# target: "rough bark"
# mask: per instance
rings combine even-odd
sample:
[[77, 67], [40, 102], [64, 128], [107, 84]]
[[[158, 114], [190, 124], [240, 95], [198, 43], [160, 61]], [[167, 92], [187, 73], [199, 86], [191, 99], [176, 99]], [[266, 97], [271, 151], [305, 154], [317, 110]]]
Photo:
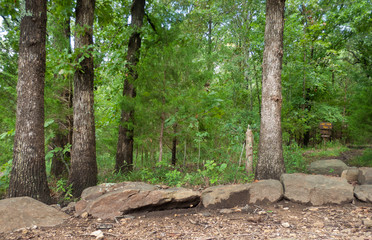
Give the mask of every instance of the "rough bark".
[[281, 174], [285, 172], [282, 145], [281, 118], [281, 107], [282, 103], [281, 84], [281, 75], [283, 51], [284, 8], [285, 4], [285, 0], [267, 0], [266, 5], [265, 45], [263, 59], [262, 94], [261, 125], [260, 132], [259, 153], [259, 157], [256, 169], [256, 179], [279, 179]]
[[44, 90], [45, 70], [46, 52], [45, 45], [46, 39], [47, 5], [47, 1], [35, 0], [28, 0], [23, 2], [24, 6], [24, 12], [22, 12], [20, 30], [17, 95], [16, 128], [13, 153], [13, 165], [10, 178], [9, 191], [9, 197], [29, 196], [46, 203], [51, 203], [50, 192], [48, 186], [45, 165], [44, 130]]
[[[131, 11], [132, 20], [131, 25], [133, 32], [129, 40], [128, 47], [127, 60], [128, 64], [126, 65], [127, 71], [126, 77], [124, 80], [123, 96], [132, 99], [136, 97], [136, 91], [133, 83], [139, 77], [135, 68], [139, 60], [141, 43], [140, 28], [142, 27], [143, 23], [145, 0], [133, 0]], [[115, 171], [127, 172], [133, 170], [133, 146], [134, 142], [133, 139], [134, 131], [133, 127], [134, 123], [134, 109], [127, 107], [122, 109], [121, 116], [121, 122], [119, 128], [119, 134], [117, 148]]]
[[171, 161], [173, 166], [174, 165], [175, 167], [177, 160], [177, 128], [178, 124], [176, 122], [173, 127], [174, 134], [172, 144], [172, 156]]
[[246, 153], [245, 157], [246, 161], [245, 165], [245, 169], [248, 174], [253, 174], [253, 142], [254, 142], [252, 130], [251, 130], [249, 125], [248, 125], [246, 133], [246, 142], [245, 147]]
[[[95, 133], [94, 110], [93, 106], [94, 102], [93, 82], [94, 78], [93, 58], [91, 54], [91, 48], [88, 47], [93, 45], [93, 21], [95, 4], [95, 0], [78, 0], [76, 7], [76, 22], [75, 47], [76, 51], [81, 51], [89, 54], [80, 63], [74, 75], [74, 93], [73, 108], [74, 112], [73, 123], [73, 136], [71, 154], [71, 169], [69, 179], [69, 184], [72, 184], [74, 197], [79, 197], [81, 193], [85, 188], [96, 185], [97, 181], [96, 145], [95, 140]], [[80, 53], [76, 60], [81, 58], [84, 54]]]

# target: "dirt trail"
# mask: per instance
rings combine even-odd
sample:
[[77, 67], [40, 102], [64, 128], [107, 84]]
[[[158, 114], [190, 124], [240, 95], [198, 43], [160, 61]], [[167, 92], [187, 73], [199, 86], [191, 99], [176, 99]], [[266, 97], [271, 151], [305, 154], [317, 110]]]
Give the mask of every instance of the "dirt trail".
[[0, 239], [96, 239], [89, 234], [100, 229], [104, 235], [104, 239], [229, 239], [339, 239], [357, 239], [361, 240], [372, 239], [372, 204], [360, 203], [340, 205], [312, 207], [282, 201], [276, 204], [265, 206], [258, 206], [254, 205], [241, 208], [226, 209], [222, 211], [232, 213], [222, 213], [218, 210], [208, 210], [199, 208], [142, 213], [130, 216], [117, 222], [103, 221], [99, 219], [83, 218], [73, 218], [61, 226], [50, 228], [21, 230], [14, 233], [0, 234]]

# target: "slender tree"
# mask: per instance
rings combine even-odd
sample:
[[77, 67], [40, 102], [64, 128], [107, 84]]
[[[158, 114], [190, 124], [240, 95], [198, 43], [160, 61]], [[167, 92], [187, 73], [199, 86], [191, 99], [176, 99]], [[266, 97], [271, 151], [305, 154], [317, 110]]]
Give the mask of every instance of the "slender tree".
[[46, 53], [45, 44], [46, 40], [47, 4], [47, 0], [27, 0], [23, 2], [24, 6], [21, 17], [19, 49], [18, 76], [17, 92], [18, 96], [17, 102], [16, 123], [16, 128], [13, 153], [13, 165], [11, 173], [9, 188], [9, 197], [29, 196], [46, 203], [51, 202], [50, 193], [47, 182], [45, 163], [44, 134], [44, 85], [45, 75]]
[[[72, 109], [72, 82], [73, 74], [63, 74], [65, 75], [55, 74], [53, 80], [63, 84], [53, 91], [53, 97], [58, 98], [57, 106], [58, 110], [63, 110], [56, 114], [55, 121], [58, 125], [58, 129], [55, 130], [55, 137], [51, 141], [49, 145], [50, 150], [58, 148], [64, 149], [65, 146], [72, 143], [72, 133], [73, 129], [72, 126], [73, 122]], [[71, 54], [71, 45], [70, 41], [71, 37], [70, 18], [72, 14], [72, 2], [64, 0], [65, 1], [58, 1], [52, 2], [52, 7], [51, 11], [53, 10], [52, 20], [48, 22], [52, 22], [49, 33], [52, 37], [52, 47], [59, 53], [66, 51]], [[50, 173], [57, 178], [65, 175], [68, 171], [68, 163], [67, 161], [70, 156], [69, 151], [65, 153], [57, 152], [53, 155]]]
[[261, 122], [259, 148], [259, 157], [256, 169], [256, 179], [279, 179], [281, 174], [285, 172], [282, 144], [281, 117], [282, 96], [281, 91], [281, 77], [283, 50], [284, 11], [285, 0], [267, 0], [266, 5], [265, 47], [263, 56], [262, 95]]
[[73, 121], [73, 136], [71, 154], [71, 167], [69, 179], [69, 184], [72, 184], [74, 197], [78, 197], [85, 188], [96, 185], [97, 181], [96, 147], [95, 136], [95, 129], [94, 110], [93, 106], [94, 102], [93, 82], [94, 78], [94, 72], [92, 52], [93, 38], [93, 21], [95, 4], [95, 0], [78, 0], [76, 7], [75, 51], [79, 51], [77, 58], [79, 64], [74, 76]]
[[[128, 45], [127, 62], [126, 69], [127, 67], [127, 73], [124, 82], [123, 96], [132, 99], [136, 97], [136, 90], [133, 83], [138, 77], [138, 74], [135, 68], [139, 60], [139, 58], [141, 43], [140, 28], [142, 27], [143, 23], [145, 0], [133, 0], [131, 11], [131, 27], [133, 28], [133, 32], [130, 37]], [[122, 171], [122, 172], [131, 171], [133, 167], [133, 135], [134, 131], [133, 127], [134, 123], [134, 111], [133, 107], [126, 107], [122, 109], [117, 148], [115, 169], [117, 172]]]

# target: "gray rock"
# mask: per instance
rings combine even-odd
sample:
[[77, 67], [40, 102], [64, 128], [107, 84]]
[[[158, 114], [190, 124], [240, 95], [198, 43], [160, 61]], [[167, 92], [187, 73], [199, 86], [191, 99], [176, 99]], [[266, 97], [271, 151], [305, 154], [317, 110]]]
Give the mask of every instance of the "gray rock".
[[204, 190], [201, 195], [201, 199], [202, 205], [206, 208], [224, 208], [235, 207], [235, 206], [248, 203], [249, 197], [249, 192], [250, 184], [240, 184], [238, 185], [226, 185], [216, 186], [210, 187]]
[[204, 190], [201, 197], [202, 205], [206, 208], [219, 208], [234, 207], [239, 205], [242, 206], [248, 204], [271, 203], [279, 201], [283, 196], [283, 188], [281, 183], [277, 180], [261, 180], [261, 181], [249, 184], [231, 185], [224, 185], [211, 187]]
[[359, 169], [355, 167], [350, 167], [352, 168], [349, 168], [343, 171], [341, 175], [341, 178], [345, 178], [348, 182], [354, 182], [358, 181]]
[[369, 202], [372, 203], [372, 185], [356, 185], [354, 189], [354, 193], [355, 197], [361, 201], [365, 202]]
[[141, 182], [123, 182], [119, 183], [103, 183], [97, 186], [90, 187], [84, 190], [81, 195], [81, 199], [88, 200], [95, 199], [104, 194], [108, 192], [112, 192], [117, 191], [129, 189], [135, 189], [145, 191], [150, 191], [158, 189], [156, 186]]
[[27, 228], [35, 226], [42, 227], [52, 227], [58, 225], [62, 223], [70, 216], [54, 208], [36, 200], [29, 197], [18, 197], [16, 198], [11, 198], [0, 200], [0, 232], [4, 232], [13, 231], [17, 229], [23, 228]]
[[[96, 194], [94, 195], [99, 197], [92, 199], [92, 194], [85, 195], [84, 197], [89, 196], [88, 199], [83, 199], [75, 204], [76, 215], [78, 216], [85, 212], [94, 217], [105, 219], [113, 219], [127, 213], [140, 211], [159, 210], [177, 208], [183, 208], [195, 206], [200, 202], [200, 193], [189, 189], [181, 188], [157, 189], [156, 187], [152, 188], [148, 186], [135, 184], [135, 185], [126, 185], [125, 187], [113, 188], [110, 190], [106, 190], [102, 195]], [[103, 192], [101, 189], [95, 192]], [[156, 189], [150, 191], [146, 189]], [[135, 189], [130, 189], [130, 186]]]
[[311, 163], [308, 169], [310, 173], [317, 174], [325, 175], [340, 176], [344, 170], [348, 169], [348, 167], [345, 163], [340, 160], [336, 159], [332, 159], [328, 160], [319, 160]]
[[283, 185], [279, 182], [281, 181], [269, 179], [271, 180], [261, 180], [261, 181], [250, 184], [249, 193], [249, 199], [248, 203], [252, 204], [265, 203], [274, 203], [282, 199], [283, 197]]
[[74, 211], [75, 211], [75, 207], [76, 203], [74, 202], [70, 202], [67, 206], [61, 209], [61, 211], [65, 212], [66, 213], [70, 213]]
[[372, 185], [372, 168], [366, 167], [361, 167], [363, 168], [359, 168], [358, 180], [359, 184], [363, 185], [366, 184], [368, 185]]
[[314, 205], [335, 204], [350, 203], [353, 199], [353, 186], [347, 183], [346, 179], [334, 177], [319, 175], [309, 175], [296, 173], [294, 174], [283, 174], [281, 177], [281, 181], [283, 185], [284, 189], [284, 197], [289, 200], [295, 202]]

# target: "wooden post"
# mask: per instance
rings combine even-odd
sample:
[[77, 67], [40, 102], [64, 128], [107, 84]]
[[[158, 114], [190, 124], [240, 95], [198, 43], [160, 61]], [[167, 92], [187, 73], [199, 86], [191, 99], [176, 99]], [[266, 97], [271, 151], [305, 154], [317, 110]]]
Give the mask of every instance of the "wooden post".
[[245, 146], [246, 152], [246, 161], [245, 168], [248, 174], [249, 172], [249, 174], [253, 173], [253, 134], [251, 130], [249, 125], [248, 125], [246, 133], [246, 142]]

